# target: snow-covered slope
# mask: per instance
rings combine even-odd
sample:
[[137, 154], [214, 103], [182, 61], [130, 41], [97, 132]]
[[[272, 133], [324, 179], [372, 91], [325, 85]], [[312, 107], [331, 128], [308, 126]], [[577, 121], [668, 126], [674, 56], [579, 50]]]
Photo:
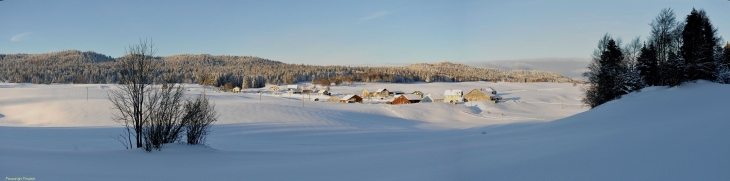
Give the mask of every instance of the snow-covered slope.
[[[0, 127], [0, 160], [7, 164], [0, 165], [0, 172], [7, 177], [34, 177], [39, 180], [343, 180], [730, 180], [730, 130], [728, 106], [730, 86], [701, 82], [686, 84], [678, 88], [652, 87], [605, 104], [587, 112], [577, 104], [580, 92], [569, 84], [514, 84], [500, 83], [493, 85], [507, 101], [497, 104], [482, 102], [455, 105], [432, 103], [395, 106], [379, 104], [346, 104], [304, 101], [304, 107], [299, 96], [291, 100], [277, 96], [262, 96], [247, 94], [208, 93], [218, 106], [222, 121], [215, 126], [207, 146], [168, 145], [160, 152], [147, 153], [140, 150], [125, 150], [110, 137], [122, 131], [108, 120], [109, 109], [100, 86], [86, 103], [84, 85], [57, 85], [47, 86], [7, 84], [0, 85], [0, 123], [7, 126]], [[388, 85], [397, 89], [418, 89], [425, 92], [443, 91], [446, 86], [467, 91], [486, 83], [396, 84], [368, 85], [369, 89]], [[363, 88], [334, 87], [335, 92], [358, 92]], [[41, 95], [53, 87], [61, 96]], [[84, 89], [80, 96], [70, 90]], [[191, 93], [200, 89], [190, 85]]]

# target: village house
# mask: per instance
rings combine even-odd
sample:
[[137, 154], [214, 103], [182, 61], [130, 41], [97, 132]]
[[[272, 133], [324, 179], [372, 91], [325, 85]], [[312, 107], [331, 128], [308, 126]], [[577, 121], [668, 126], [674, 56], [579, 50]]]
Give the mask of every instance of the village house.
[[390, 95], [390, 92], [385, 88], [381, 88], [377, 90], [373, 93], [374, 95], [375, 96], [386, 97]]
[[342, 98], [340, 100], [341, 103], [362, 103], [362, 97], [359, 96], [355, 94], [351, 94], [353, 95], [349, 95], [345, 96]]
[[234, 87], [232, 90], [233, 93], [239, 93], [241, 89], [240, 87]]
[[417, 103], [421, 102], [421, 98], [419, 96], [411, 94], [402, 94], [398, 96], [392, 101], [391, 100], [391, 104], [395, 105], [400, 104], [408, 104]]
[[446, 90], [444, 94], [444, 102], [453, 103], [463, 102], [463, 94], [462, 90], [457, 90], [449, 89], [451, 90]]
[[269, 90], [274, 91], [280, 91], [280, 88], [277, 86], [272, 86], [268, 88]]
[[391, 91], [390, 94], [391, 95], [394, 97], [396, 96], [405, 94], [405, 92], [398, 90], [393, 90], [395, 91]]
[[427, 95], [423, 98], [421, 102], [423, 103], [432, 102], [444, 102], [444, 98], [443, 96], [433, 95], [429, 95], [431, 94]]

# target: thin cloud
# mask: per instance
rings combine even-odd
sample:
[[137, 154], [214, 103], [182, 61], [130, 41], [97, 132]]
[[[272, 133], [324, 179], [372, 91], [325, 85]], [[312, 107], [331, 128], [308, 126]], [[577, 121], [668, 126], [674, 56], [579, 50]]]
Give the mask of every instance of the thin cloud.
[[370, 20], [382, 17], [390, 13], [386, 11], [379, 11], [381, 12], [377, 12], [368, 16], [362, 18], [362, 20]]
[[16, 42], [25, 40], [31, 33], [32, 35], [32, 32], [25, 32], [27, 33], [22, 33], [14, 36], [9, 40], [15, 42]]

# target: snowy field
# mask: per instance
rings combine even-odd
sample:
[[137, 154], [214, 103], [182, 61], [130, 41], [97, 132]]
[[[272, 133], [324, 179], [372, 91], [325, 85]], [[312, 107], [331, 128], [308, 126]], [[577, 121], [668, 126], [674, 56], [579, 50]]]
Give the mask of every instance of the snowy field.
[[[267, 89], [262, 95], [251, 93], [222, 93], [207, 89], [207, 96], [215, 102], [220, 116], [208, 140], [207, 146], [167, 145], [160, 151], [125, 150], [112, 136], [122, 133], [121, 127], [110, 119], [112, 110], [105, 93], [115, 85], [40, 85], [0, 83], [0, 175], [7, 178], [24, 177], [40, 180], [730, 180], [730, 112], [728, 106], [730, 86], [703, 82], [686, 84], [679, 88], [651, 87], [588, 111], [580, 103], [580, 86], [555, 83], [511, 83], [466, 82], [401, 84], [371, 83], [332, 87], [332, 92], [343, 94], [385, 88], [409, 93], [417, 90], [429, 94], [442, 94], [449, 89], [461, 89], [466, 93], [475, 88], [493, 87], [505, 101], [497, 104], [490, 102], [471, 102], [454, 105], [443, 103], [422, 103], [406, 105], [391, 105], [365, 100], [364, 104], [350, 104], [309, 101], [314, 98], [327, 99], [316, 95], [304, 96], [273, 95]], [[185, 85], [189, 96], [199, 95], [204, 88], [197, 85]]]

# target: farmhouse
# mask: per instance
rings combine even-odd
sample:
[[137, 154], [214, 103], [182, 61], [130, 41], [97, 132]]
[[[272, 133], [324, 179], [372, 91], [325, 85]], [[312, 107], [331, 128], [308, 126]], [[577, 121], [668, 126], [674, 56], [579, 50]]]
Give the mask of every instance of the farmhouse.
[[232, 89], [232, 92], [235, 93], [239, 93], [241, 89], [240, 87], [236, 87]]
[[463, 102], [463, 94], [462, 90], [456, 90], [450, 89], [452, 90], [446, 90], [444, 94], [444, 102], [452, 103]]
[[394, 105], [399, 104], [406, 104], [417, 103], [421, 102], [421, 98], [416, 95], [410, 94], [403, 94], [398, 96], [390, 103]]
[[444, 98], [443, 96], [433, 95], [429, 95], [431, 94], [427, 95], [423, 98], [421, 102], [423, 103], [432, 102], [444, 102]]
[[269, 90], [276, 91], [280, 91], [280, 88], [277, 86], [272, 86], [268, 88]]
[[385, 97], [389, 96], [390, 94], [389, 90], [388, 90], [385, 88], [381, 88], [377, 90], [373, 93], [374, 96], [378, 96]]
[[390, 94], [391, 95], [395, 97], [396, 96], [405, 94], [405, 92], [398, 90], [393, 90], [395, 91], [391, 91]]
[[344, 96], [344, 97], [340, 99], [340, 102], [345, 103], [362, 103], [362, 97], [359, 96], [355, 94], [351, 95]]

